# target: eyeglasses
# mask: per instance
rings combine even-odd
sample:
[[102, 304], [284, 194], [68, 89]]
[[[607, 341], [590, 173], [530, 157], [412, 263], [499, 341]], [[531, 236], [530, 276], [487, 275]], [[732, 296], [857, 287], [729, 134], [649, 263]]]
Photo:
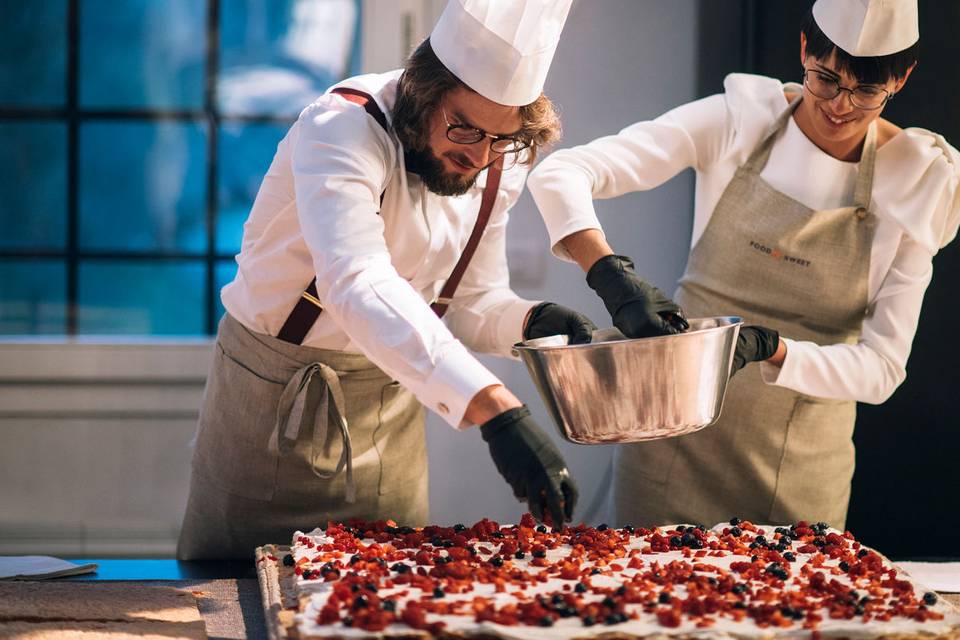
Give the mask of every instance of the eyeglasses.
[[849, 93], [851, 102], [855, 107], [866, 110], [873, 110], [881, 108], [892, 98], [894, 94], [877, 85], [859, 85], [852, 89], [840, 86], [839, 79], [815, 69], [804, 69], [803, 75], [804, 85], [813, 95], [821, 99], [830, 100], [836, 98], [842, 90]]
[[475, 144], [487, 138], [492, 140], [490, 147], [494, 153], [503, 154], [517, 153], [531, 146], [531, 141], [511, 136], [501, 136], [490, 134], [480, 129], [460, 124], [451, 124], [442, 106], [441, 111], [447, 127], [446, 136], [448, 140], [460, 144]]

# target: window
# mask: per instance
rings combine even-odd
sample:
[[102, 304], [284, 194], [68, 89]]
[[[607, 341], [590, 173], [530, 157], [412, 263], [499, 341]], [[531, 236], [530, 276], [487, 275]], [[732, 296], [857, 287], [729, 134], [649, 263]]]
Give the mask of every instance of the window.
[[232, 279], [244, 221], [277, 145], [299, 112], [334, 82], [359, 72], [361, 0], [48, 0], [44, 2], [5, 2], [0, 32], [0, 166], [0, 334], [57, 335], [125, 334], [148, 335], [200, 335], [213, 333], [222, 311], [218, 290]]

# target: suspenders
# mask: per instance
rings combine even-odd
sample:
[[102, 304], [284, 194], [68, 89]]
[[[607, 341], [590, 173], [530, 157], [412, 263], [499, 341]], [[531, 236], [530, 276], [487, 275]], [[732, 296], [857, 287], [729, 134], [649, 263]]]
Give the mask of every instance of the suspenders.
[[[437, 298], [429, 305], [438, 317], [443, 317], [468, 266], [478, 246], [493, 209], [501, 177], [503, 156], [488, 168], [486, 184], [482, 194], [480, 210], [475, 224], [463, 252]], [[293, 309], [280, 330], [277, 337], [289, 343], [301, 344], [307, 334], [323, 310], [316, 288], [316, 278], [313, 278], [297, 301]], [[346, 99], [363, 107], [385, 130], [389, 130], [385, 116], [371, 95], [358, 90], [342, 87], [331, 90]]]

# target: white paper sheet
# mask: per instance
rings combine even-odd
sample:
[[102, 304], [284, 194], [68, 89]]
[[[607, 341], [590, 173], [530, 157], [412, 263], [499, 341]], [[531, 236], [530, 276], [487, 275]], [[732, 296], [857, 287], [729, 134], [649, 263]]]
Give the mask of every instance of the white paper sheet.
[[80, 565], [53, 557], [47, 556], [0, 556], [0, 580], [31, 579], [40, 579], [53, 578], [95, 572], [99, 566], [95, 564]]
[[960, 562], [921, 562], [904, 561], [895, 563], [919, 583], [935, 591], [950, 593], [960, 593]]

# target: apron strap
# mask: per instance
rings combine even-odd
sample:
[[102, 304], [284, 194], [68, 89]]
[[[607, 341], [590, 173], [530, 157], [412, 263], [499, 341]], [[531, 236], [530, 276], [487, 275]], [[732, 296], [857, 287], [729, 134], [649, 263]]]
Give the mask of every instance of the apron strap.
[[[268, 445], [269, 451], [285, 456], [292, 452], [296, 444], [304, 418], [305, 408], [316, 405], [313, 415], [313, 431], [311, 439], [311, 469], [316, 476], [323, 479], [333, 478], [346, 468], [345, 501], [353, 504], [356, 499], [356, 488], [353, 475], [352, 456], [352, 443], [345, 415], [345, 401], [339, 378], [334, 370], [326, 364], [316, 362], [307, 365], [298, 370], [287, 384], [278, 403], [276, 424]], [[316, 448], [319, 442], [323, 447], [329, 437], [329, 423], [332, 416], [342, 440], [342, 451], [336, 467], [332, 472], [322, 471], [317, 466]], [[322, 389], [322, 395], [318, 400], [315, 393]], [[314, 381], [315, 376], [319, 376], [318, 380]]]
[[758, 174], [762, 171], [766, 164], [777, 136], [786, 126], [793, 113], [802, 100], [802, 93], [791, 100], [785, 110], [781, 113], [770, 127], [761, 142], [751, 153], [743, 167]]
[[874, 176], [876, 153], [877, 125], [876, 119], [869, 125], [864, 142], [858, 169], [858, 174], [854, 194], [854, 203], [856, 207], [869, 210]]
[[[876, 151], [877, 126], [875, 119], [869, 126], [864, 141], [860, 160], [858, 164], [858, 173], [854, 193], [854, 207], [869, 210], [874, 175]], [[777, 137], [787, 125], [794, 112], [802, 100], [802, 94], [791, 100], [789, 104], [770, 127], [759, 145], [753, 150], [742, 168], [759, 174], [765, 166]]]

